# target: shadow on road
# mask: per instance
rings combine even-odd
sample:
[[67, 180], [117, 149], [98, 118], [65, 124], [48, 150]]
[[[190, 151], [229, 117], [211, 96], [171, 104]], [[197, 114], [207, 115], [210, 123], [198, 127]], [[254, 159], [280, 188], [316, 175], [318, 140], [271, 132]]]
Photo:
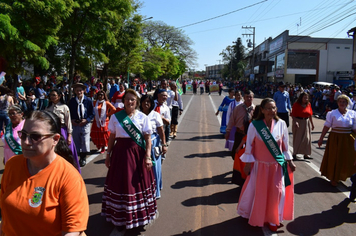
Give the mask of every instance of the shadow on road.
[[[315, 235], [319, 233], [320, 229], [328, 229], [336, 227], [341, 225], [345, 223], [349, 223], [352, 224], [356, 223], [356, 213], [349, 213], [350, 208], [347, 207], [350, 203], [350, 200], [347, 198], [337, 205], [332, 206], [331, 210], [324, 211], [320, 213], [315, 214], [306, 216], [301, 216], [297, 218], [292, 222], [287, 225], [287, 230], [291, 233], [297, 235], [301, 235], [305, 236], [310, 235]], [[349, 233], [353, 234], [352, 232]]]
[[111, 223], [107, 222], [106, 222], [105, 218], [98, 213], [99, 214], [92, 215], [89, 217], [88, 224], [87, 228], [86, 233], [88, 236], [96, 236], [100, 235], [103, 236], [110, 235], [110, 234], [114, 228], [114, 227]]
[[323, 192], [338, 193], [341, 191], [335, 187], [331, 186], [331, 184], [326, 180], [322, 178], [319, 177], [315, 177], [302, 182], [295, 184], [294, 189], [295, 194], [306, 194], [316, 192]]
[[197, 136], [196, 136], [185, 140], [192, 141], [203, 141], [208, 140], [213, 141], [213, 139], [224, 139], [224, 135], [222, 134], [213, 134], [213, 135]]
[[105, 159], [100, 159], [96, 161], [95, 160], [94, 164], [105, 164]]
[[203, 158], [212, 157], [221, 157], [219, 158], [231, 157], [231, 151], [216, 151], [218, 152], [202, 153], [195, 153], [188, 155], [184, 156], [184, 158], [192, 158], [199, 157]]
[[234, 186], [233, 188], [226, 191], [220, 192], [215, 193], [208, 196], [198, 197], [194, 197], [186, 200], [182, 202], [182, 205], [189, 207], [201, 205], [209, 205], [216, 206], [222, 204], [237, 204], [242, 188], [242, 186], [240, 186], [234, 187], [237, 185], [232, 185]]
[[238, 217], [233, 219], [223, 222], [205, 227], [202, 228], [195, 231], [184, 231], [184, 232], [180, 234], [176, 234], [173, 236], [212, 236], [221, 235], [228, 236], [245, 235], [264, 236], [262, 229], [259, 227], [253, 227], [248, 224], [248, 220], [241, 217]]
[[100, 177], [96, 178], [87, 178], [83, 181], [85, 181], [85, 184], [89, 184], [99, 187], [104, 187], [104, 185], [106, 177]]
[[230, 184], [231, 178], [231, 177], [232, 171], [219, 175], [213, 176], [212, 178], [208, 178], [189, 180], [179, 181], [172, 185], [171, 188], [176, 189], [181, 189], [187, 187], [201, 187], [210, 185], [215, 184], [220, 184], [218, 185], [226, 184]]

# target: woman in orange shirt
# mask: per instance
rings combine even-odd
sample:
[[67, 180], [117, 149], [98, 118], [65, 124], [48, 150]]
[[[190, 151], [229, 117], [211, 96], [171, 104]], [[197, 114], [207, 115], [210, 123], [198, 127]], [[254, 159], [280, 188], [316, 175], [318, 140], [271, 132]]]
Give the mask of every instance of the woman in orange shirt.
[[61, 123], [59, 118], [54, 113], [47, 111], [33, 111], [26, 119], [23, 128], [18, 133], [21, 140], [22, 150], [23, 154], [12, 157], [7, 163], [1, 181], [1, 195], [0, 204], [2, 216], [0, 235], [28, 235], [79, 236], [86, 230], [89, 214], [89, 209], [87, 193], [84, 181], [79, 173], [73, 165], [72, 153], [61, 133]]
[[97, 94], [97, 99], [94, 103], [94, 109], [95, 117], [92, 126], [90, 135], [93, 142], [97, 147], [100, 151], [102, 153], [106, 152], [105, 151], [105, 147], [107, 147], [110, 134], [109, 130], [108, 129], [109, 117], [115, 113], [116, 112], [116, 108], [109, 102], [105, 93], [102, 89]]
[[297, 160], [297, 154], [304, 154], [304, 159], [313, 159], [310, 157], [311, 153], [311, 130], [314, 130], [314, 126], [312, 118], [313, 113], [311, 105], [309, 101], [309, 96], [306, 92], [302, 92], [299, 96], [297, 100], [294, 104], [292, 108], [291, 116], [293, 120], [292, 130], [293, 136], [293, 160]]

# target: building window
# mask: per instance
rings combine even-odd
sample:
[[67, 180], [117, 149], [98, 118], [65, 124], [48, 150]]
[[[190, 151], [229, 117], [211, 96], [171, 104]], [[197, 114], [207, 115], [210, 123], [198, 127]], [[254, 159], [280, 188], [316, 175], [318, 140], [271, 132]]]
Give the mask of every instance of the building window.
[[345, 49], [350, 49], [350, 47], [345, 47]]
[[336, 49], [340, 49], [340, 47], [336, 47]]
[[318, 54], [314, 52], [297, 52], [289, 51], [288, 53], [288, 57], [287, 68], [302, 69], [316, 69], [318, 61], [317, 60]]

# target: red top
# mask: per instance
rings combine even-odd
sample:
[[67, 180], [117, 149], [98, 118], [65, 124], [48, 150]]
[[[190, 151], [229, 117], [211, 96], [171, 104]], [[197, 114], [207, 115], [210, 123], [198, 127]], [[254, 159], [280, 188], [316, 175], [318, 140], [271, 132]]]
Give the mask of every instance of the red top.
[[[111, 100], [111, 102], [115, 103], [116, 102], [121, 102], [123, 103], [122, 99], [125, 93], [123, 90], [123, 92], [119, 91], [116, 91], [113, 96]], [[116, 100], [120, 100], [121, 101], [116, 101]]]
[[300, 104], [297, 102], [293, 105], [292, 109], [291, 116], [304, 118], [308, 118], [313, 115], [313, 111], [312, 110], [310, 102], [305, 108]]

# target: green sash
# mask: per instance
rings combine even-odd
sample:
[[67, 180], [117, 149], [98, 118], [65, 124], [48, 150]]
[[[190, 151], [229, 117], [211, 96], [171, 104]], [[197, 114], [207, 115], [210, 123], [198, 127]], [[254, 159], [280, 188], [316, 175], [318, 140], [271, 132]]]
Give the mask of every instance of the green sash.
[[20, 144], [14, 139], [12, 132], [12, 124], [11, 122], [6, 126], [5, 131], [5, 136], [4, 136], [6, 141], [8, 145], [12, 151], [13, 152], [17, 155], [22, 154], [22, 148]]
[[140, 130], [139, 130], [127, 115], [127, 114], [124, 109], [122, 111], [115, 113], [115, 115], [120, 124], [130, 137], [141, 147], [145, 150], [146, 150], [146, 145], [144, 137]]
[[252, 122], [254, 126], [264, 142], [272, 156], [274, 157], [277, 162], [277, 163], [281, 165], [283, 169], [283, 173], [285, 181], [285, 186], [287, 186], [291, 184], [288, 173], [287, 164], [283, 154], [278, 146], [278, 144], [265, 124], [263, 120], [254, 120]]

